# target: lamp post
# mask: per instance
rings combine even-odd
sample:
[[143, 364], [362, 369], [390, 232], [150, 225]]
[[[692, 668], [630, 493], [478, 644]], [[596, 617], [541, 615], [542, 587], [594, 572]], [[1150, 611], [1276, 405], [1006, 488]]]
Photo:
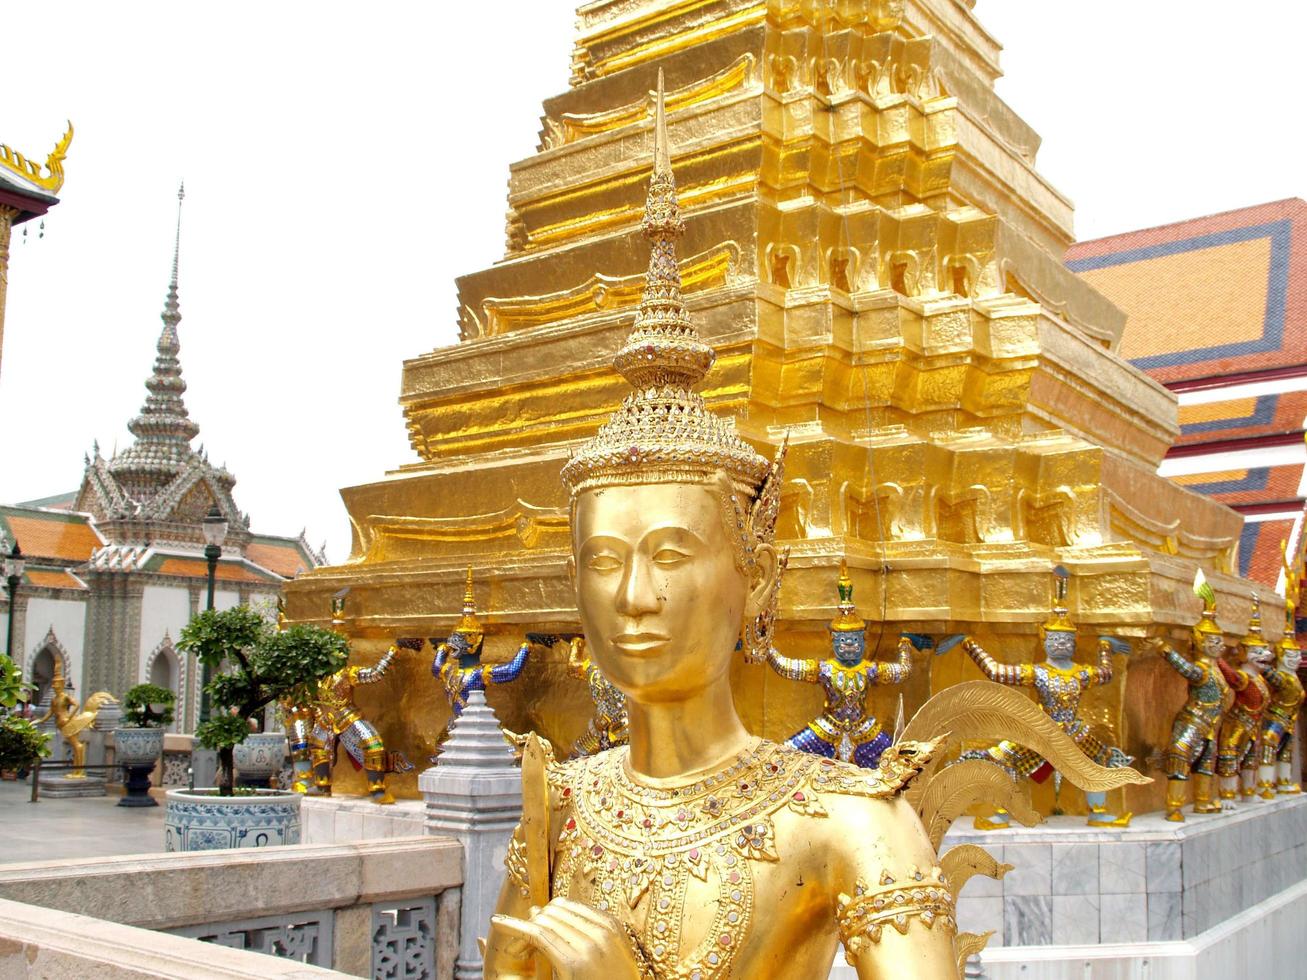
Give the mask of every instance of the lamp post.
[[16, 609], [16, 595], [24, 572], [25, 560], [18, 543], [15, 539], [11, 552], [4, 558], [3, 567], [8, 591], [9, 605], [7, 632], [6, 654], [12, 661], [14, 650], [14, 624]]
[[[217, 565], [228, 530], [228, 523], [216, 505], [213, 505], [201, 524], [206, 545], [203, 553], [207, 561], [207, 610], [213, 610], [215, 599], [215, 582]], [[210, 669], [207, 663], [203, 665], [201, 681], [202, 686], [199, 722], [208, 722], [210, 715], [210, 702], [207, 688], [210, 680]]]

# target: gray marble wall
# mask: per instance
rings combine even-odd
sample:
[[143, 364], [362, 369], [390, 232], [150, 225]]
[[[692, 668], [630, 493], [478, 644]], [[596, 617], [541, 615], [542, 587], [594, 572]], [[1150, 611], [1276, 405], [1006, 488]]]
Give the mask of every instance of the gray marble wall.
[[1307, 879], [1307, 795], [1238, 805], [1235, 810], [1215, 815], [1188, 815], [1185, 824], [1169, 824], [1158, 814], [1142, 815], [1129, 828], [1092, 830], [1080, 818], [1056, 817], [1037, 827], [985, 833], [958, 829], [948, 835], [943, 846], [975, 842], [1015, 868], [1001, 881], [975, 877], [964, 888], [958, 902], [959, 929], [977, 932], [995, 930], [990, 946], [1074, 945], [1191, 939], [1249, 907]]

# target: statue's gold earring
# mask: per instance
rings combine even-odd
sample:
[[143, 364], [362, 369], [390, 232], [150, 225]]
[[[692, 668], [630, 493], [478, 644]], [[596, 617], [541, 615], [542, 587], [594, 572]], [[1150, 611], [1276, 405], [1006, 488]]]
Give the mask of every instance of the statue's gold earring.
[[745, 626], [743, 640], [745, 663], [758, 663], [765, 662], [769, 651], [774, 641], [774, 630], [778, 612], [781, 583], [789, 555], [789, 549], [777, 555], [776, 575], [765, 601], [756, 617]]

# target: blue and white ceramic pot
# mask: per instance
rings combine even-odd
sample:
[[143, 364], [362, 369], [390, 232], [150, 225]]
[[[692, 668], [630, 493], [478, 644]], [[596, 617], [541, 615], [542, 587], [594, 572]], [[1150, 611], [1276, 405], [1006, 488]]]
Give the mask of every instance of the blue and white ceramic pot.
[[301, 835], [300, 808], [301, 798], [298, 794], [267, 789], [229, 797], [220, 796], [217, 789], [176, 789], [166, 792], [165, 825], [165, 851], [187, 851], [274, 846], [299, 843]]
[[244, 741], [234, 747], [234, 762], [241, 785], [267, 787], [272, 778], [280, 774], [284, 766], [287, 753], [287, 739], [285, 733], [254, 733], [247, 736]]
[[134, 767], [153, 767], [162, 755], [165, 733], [163, 728], [153, 727], [121, 727], [113, 729], [115, 753], [114, 760], [116, 764]]

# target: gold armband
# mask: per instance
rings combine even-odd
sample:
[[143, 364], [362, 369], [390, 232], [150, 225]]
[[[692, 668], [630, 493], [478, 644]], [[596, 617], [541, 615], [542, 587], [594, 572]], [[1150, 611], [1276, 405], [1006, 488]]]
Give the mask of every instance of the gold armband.
[[898, 881], [886, 871], [876, 887], [869, 886], [862, 880], [858, 880], [854, 896], [840, 894], [837, 921], [847, 960], [852, 966], [867, 943], [878, 943], [887, 924], [892, 926], [901, 934], [906, 934], [912, 918], [917, 918], [930, 929], [941, 920], [948, 929], [955, 928], [953, 899], [939, 868], [935, 866], [928, 875], [915, 868], [905, 881]]

